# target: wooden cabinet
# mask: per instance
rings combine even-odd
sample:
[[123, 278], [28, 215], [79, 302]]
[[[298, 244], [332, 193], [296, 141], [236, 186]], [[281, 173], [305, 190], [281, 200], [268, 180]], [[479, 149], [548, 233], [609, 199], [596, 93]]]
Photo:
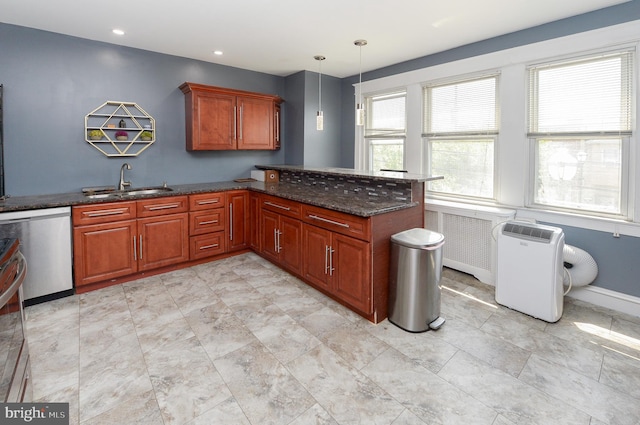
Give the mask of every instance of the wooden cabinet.
[[137, 238], [136, 211], [136, 202], [119, 202], [77, 207], [72, 209], [74, 246], [74, 271], [76, 287], [127, 275], [137, 272], [136, 249], [133, 242]]
[[139, 219], [137, 224], [138, 228], [138, 271], [144, 271], [187, 261], [189, 258], [189, 242], [187, 237], [188, 229], [188, 213], [180, 213], [163, 216]]
[[225, 212], [225, 197], [224, 193], [204, 193], [204, 194], [189, 195], [189, 242], [190, 260], [196, 260], [220, 254], [225, 253], [225, 227], [226, 223]]
[[196, 84], [186, 82], [179, 87], [185, 95], [186, 141], [186, 149], [190, 151], [207, 150], [274, 150], [280, 147], [280, 104], [283, 100], [276, 96]]
[[[372, 313], [371, 248], [370, 242], [341, 234], [345, 231], [349, 232], [348, 220], [341, 221], [333, 214], [320, 213], [315, 208], [313, 212], [305, 211], [305, 216], [321, 217], [323, 221], [313, 217], [314, 224], [305, 223], [303, 230], [303, 253], [304, 257], [303, 278], [313, 285], [337, 298], [337, 299], [364, 314]], [[328, 229], [335, 226], [340, 227], [341, 232]]]
[[74, 228], [74, 271], [76, 288], [133, 274], [138, 272], [178, 263], [188, 260], [188, 233], [187, 196], [101, 204], [74, 207], [72, 213]]
[[260, 244], [263, 255], [277, 263], [290, 272], [300, 275], [302, 271], [302, 254], [301, 250], [302, 232], [302, 223], [299, 218], [301, 214], [301, 204], [270, 196], [264, 195], [260, 200], [261, 209], [260, 214], [260, 233], [261, 237]]
[[247, 190], [239, 190], [237, 191], [230, 191], [226, 193], [226, 202], [228, 209], [228, 241], [227, 250], [230, 252], [248, 248], [250, 244], [249, 239], [250, 224], [249, 201], [249, 196]]

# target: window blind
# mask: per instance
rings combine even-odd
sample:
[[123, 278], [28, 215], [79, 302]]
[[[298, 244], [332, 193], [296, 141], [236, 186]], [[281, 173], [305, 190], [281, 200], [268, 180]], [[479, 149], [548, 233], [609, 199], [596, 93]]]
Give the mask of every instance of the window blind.
[[609, 134], [626, 135], [631, 134], [632, 106], [633, 51], [628, 50], [593, 57], [536, 66], [529, 68], [529, 136], [554, 135], [577, 135], [596, 134], [605, 135]]
[[423, 137], [453, 136], [460, 135], [493, 135], [498, 134], [498, 125], [497, 86], [498, 74], [475, 79], [439, 85], [428, 85], [424, 87], [424, 103]]
[[406, 92], [399, 92], [397, 93], [368, 97], [367, 100], [367, 121], [365, 131], [365, 138], [375, 138], [375, 139], [404, 137], [406, 133]]

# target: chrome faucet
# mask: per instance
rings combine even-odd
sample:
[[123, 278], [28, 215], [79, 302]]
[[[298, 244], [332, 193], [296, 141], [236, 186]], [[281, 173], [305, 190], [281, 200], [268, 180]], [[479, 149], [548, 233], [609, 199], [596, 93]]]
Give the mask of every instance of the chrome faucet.
[[121, 168], [120, 173], [120, 177], [118, 189], [121, 191], [125, 189], [125, 187], [131, 187], [131, 182], [129, 181], [125, 181], [124, 178], [124, 173], [125, 167], [127, 170], [131, 170], [131, 165], [128, 163], [124, 163]]

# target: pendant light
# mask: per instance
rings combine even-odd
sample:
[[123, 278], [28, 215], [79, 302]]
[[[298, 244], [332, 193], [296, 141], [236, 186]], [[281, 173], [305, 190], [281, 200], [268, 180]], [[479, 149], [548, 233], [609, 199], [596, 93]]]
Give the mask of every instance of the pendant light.
[[322, 101], [321, 103], [322, 98], [322, 94], [321, 75], [322, 77], [321, 65], [322, 61], [326, 59], [325, 56], [317, 55], [313, 58], [318, 61], [319, 65], [319, 74], [318, 78], [319, 94], [319, 105], [317, 113], [317, 130], [322, 132], [323, 128], [323, 120]]
[[357, 97], [356, 110], [356, 126], [363, 126], [365, 122], [365, 115], [364, 106], [362, 103], [362, 50], [362, 46], [367, 45], [367, 41], [362, 39], [354, 41], [354, 45], [359, 46], [360, 56], [359, 84], [358, 88], [359, 92]]

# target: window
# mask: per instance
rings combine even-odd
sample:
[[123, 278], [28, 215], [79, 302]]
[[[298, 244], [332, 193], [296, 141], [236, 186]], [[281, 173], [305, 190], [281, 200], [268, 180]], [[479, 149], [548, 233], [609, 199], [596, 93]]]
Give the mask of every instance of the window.
[[631, 135], [632, 93], [632, 65], [633, 55], [631, 51], [620, 51], [584, 58], [529, 67], [529, 138], [532, 144], [533, 158], [531, 182], [532, 203], [552, 208], [612, 215], [626, 215], [627, 198], [625, 194], [627, 167], [625, 151]]
[[453, 196], [494, 199], [494, 148], [498, 134], [498, 109], [497, 100], [498, 74], [449, 83], [425, 86], [423, 94], [424, 106], [423, 135], [426, 145], [426, 157], [424, 162], [430, 175], [443, 175], [445, 179], [429, 182], [427, 188], [431, 193]]
[[367, 118], [365, 132], [365, 140], [368, 154], [367, 163], [368, 169], [376, 171], [383, 169], [404, 170], [404, 145], [406, 133], [406, 92], [395, 93], [373, 96], [366, 99]]

